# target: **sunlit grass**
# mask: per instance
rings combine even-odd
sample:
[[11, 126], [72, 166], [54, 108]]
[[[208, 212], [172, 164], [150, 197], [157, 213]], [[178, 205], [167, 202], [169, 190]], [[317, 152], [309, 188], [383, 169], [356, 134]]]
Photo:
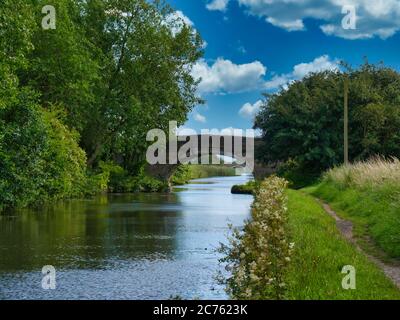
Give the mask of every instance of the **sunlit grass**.
[[321, 183], [314, 188], [306, 189], [314, 195], [330, 203], [333, 208], [343, 217], [352, 221], [355, 226], [355, 233], [363, 247], [375, 254], [381, 254], [376, 248], [383, 250], [386, 255], [392, 258], [400, 259], [400, 161], [394, 158], [387, 160], [380, 158], [375, 158], [370, 160], [332, 169], [325, 174]]
[[[400, 292], [383, 273], [383, 272], [359, 252], [340, 235], [334, 220], [329, 216], [313, 198], [298, 191], [288, 190], [289, 199], [288, 206], [290, 231], [292, 235], [292, 240], [295, 244], [288, 282], [289, 286], [288, 299], [400, 299]], [[341, 283], [344, 276], [341, 272], [344, 265], [353, 265], [356, 270], [356, 290], [346, 290], [342, 288]]]
[[324, 175], [324, 180], [330, 181], [341, 187], [347, 188], [350, 187], [360, 190], [373, 189], [378, 189], [389, 186], [400, 189], [400, 162], [397, 158], [385, 159], [379, 157], [375, 157], [367, 161], [359, 162], [345, 166], [337, 167], [330, 170]]
[[230, 167], [222, 165], [189, 165], [190, 177], [192, 179], [204, 178], [222, 176], [234, 176], [236, 175], [234, 167]]

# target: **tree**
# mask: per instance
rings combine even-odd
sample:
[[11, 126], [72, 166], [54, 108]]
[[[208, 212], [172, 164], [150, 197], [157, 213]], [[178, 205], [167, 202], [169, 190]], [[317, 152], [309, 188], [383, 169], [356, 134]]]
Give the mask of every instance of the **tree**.
[[29, 2], [24, 3], [5, 0], [1, 7], [0, 14], [0, 44], [2, 49], [0, 55], [0, 210], [6, 207], [22, 206], [52, 198], [61, 198], [75, 196], [82, 193], [86, 179], [85, 172], [86, 168], [84, 151], [79, 148], [76, 134], [63, 125], [53, 112], [46, 111], [39, 104], [39, 94], [29, 86], [20, 82], [20, 75], [25, 73], [31, 66], [30, 56], [34, 50], [33, 40], [35, 29], [35, 21], [31, 14], [33, 5]]
[[151, 3], [143, 0], [113, 0], [107, 1], [93, 0], [88, 1], [82, 21], [89, 40], [100, 51], [95, 53], [102, 68], [101, 78], [96, 89], [97, 107], [91, 117], [91, 121], [82, 133], [82, 144], [88, 153], [89, 164], [93, 164], [99, 159], [112, 159], [117, 154], [122, 156], [125, 168], [134, 171], [136, 166], [142, 163], [147, 145], [145, 137], [148, 130], [155, 128], [167, 129], [169, 120], [176, 120], [180, 125], [185, 121], [188, 113], [195, 105], [201, 102], [195, 93], [197, 84], [190, 74], [191, 67], [202, 54], [202, 42], [199, 36], [191, 27], [184, 24], [167, 5], [157, 1]]
[[[264, 145], [259, 158], [265, 162], [271, 161], [275, 162], [293, 160], [304, 170], [305, 168], [317, 173], [335, 165], [341, 164], [343, 157], [343, 73], [336, 71], [325, 71], [312, 74], [301, 80], [290, 84], [288, 89], [274, 94], [265, 95], [266, 100], [260, 112], [256, 118], [255, 127], [262, 129]], [[400, 133], [399, 129], [400, 121], [400, 74], [393, 70], [382, 65], [372, 65], [367, 62], [357, 70], [349, 69], [348, 73], [350, 90], [349, 97], [350, 120], [349, 124], [350, 144], [350, 160], [364, 159], [376, 154], [387, 156], [400, 156]]]

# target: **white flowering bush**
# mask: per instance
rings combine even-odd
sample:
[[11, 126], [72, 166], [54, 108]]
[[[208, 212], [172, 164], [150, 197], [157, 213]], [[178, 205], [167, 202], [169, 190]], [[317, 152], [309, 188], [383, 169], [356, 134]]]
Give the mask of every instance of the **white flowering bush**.
[[219, 261], [225, 264], [227, 270], [231, 276], [219, 279], [224, 283], [228, 292], [232, 298], [257, 300], [266, 299], [284, 299], [287, 287], [285, 277], [290, 261], [293, 244], [289, 240], [287, 221], [287, 197], [285, 193], [288, 184], [286, 180], [274, 176], [264, 180], [256, 191], [251, 213], [251, 219], [245, 222], [243, 230], [231, 227], [232, 231], [228, 245], [221, 245], [220, 250], [226, 256]]

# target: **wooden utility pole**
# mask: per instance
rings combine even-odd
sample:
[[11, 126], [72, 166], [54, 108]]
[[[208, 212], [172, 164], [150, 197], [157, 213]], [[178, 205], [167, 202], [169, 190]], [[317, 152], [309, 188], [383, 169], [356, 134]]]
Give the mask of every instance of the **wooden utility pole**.
[[344, 77], [344, 164], [347, 165], [349, 164], [348, 149], [349, 149], [348, 138], [348, 94], [349, 88], [348, 77], [346, 74]]

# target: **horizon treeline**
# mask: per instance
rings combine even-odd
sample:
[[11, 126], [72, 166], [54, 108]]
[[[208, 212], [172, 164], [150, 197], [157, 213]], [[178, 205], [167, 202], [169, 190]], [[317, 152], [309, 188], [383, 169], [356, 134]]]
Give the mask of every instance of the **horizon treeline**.
[[366, 62], [358, 68], [353, 68], [344, 65], [344, 71], [336, 70], [326, 71], [310, 74], [303, 79], [292, 83], [278, 92], [265, 95], [264, 103], [255, 121], [255, 127], [262, 130], [263, 146], [258, 150], [257, 158], [266, 163], [281, 163], [279, 173], [299, 187], [305, 186], [311, 182], [327, 169], [343, 164], [344, 118], [344, 79], [348, 78], [349, 88], [349, 157], [351, 162], [369, 159], [375, 156], [400, 158], [400, 74], [396, 71], [381, 64], [376, 65]]

